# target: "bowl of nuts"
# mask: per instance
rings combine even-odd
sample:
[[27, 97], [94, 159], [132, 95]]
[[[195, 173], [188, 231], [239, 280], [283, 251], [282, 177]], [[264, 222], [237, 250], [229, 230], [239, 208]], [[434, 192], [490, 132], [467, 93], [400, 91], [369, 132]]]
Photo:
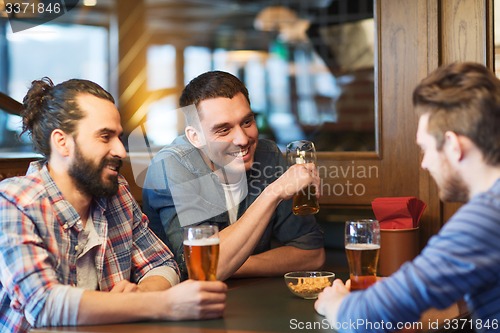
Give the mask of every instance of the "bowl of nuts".
[[284, 277], [285, 282], [290, 291], [295, 295], [305, 299], [316, 299], [319, 293], [327, 286], [331, 286], [335, 278], [335, 274], [331, 272], [323, 271], [299, 271], [295, 272], [290, 272], [285, 274]]

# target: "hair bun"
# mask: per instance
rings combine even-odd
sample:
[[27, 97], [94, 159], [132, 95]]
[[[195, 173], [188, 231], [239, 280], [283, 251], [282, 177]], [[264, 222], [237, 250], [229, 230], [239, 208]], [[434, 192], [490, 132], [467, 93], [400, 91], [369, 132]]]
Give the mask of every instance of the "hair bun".
[[23, 100], [23, 109], [21, 113], [23, 120], [23, 131], [31, 131], [33, 123], [39, 116], [47, 107], [47, 99], [52, 98], [51, 93], [54, 85], [51, 79], [45, 76], [43, 79], [37, 80], [32, 81], [31, 86]]

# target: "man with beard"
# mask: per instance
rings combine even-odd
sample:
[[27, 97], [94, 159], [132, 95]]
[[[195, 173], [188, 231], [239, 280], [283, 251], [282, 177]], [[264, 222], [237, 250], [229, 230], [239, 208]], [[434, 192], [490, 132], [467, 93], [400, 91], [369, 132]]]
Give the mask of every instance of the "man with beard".
[[[438, 185], [440, 197], [443, 201], [467, 201], [428, 243], [422, 253], [410, 263], [406, 263], [395, 273], [364, 291], [349, 293], [348, 288], [339, 280], [321, 292], [314, 308], [342, 332], [384, 332], [398, 329], [397, 323], [417, 321], [422, 313], [431, 307], [443, 309], [464, 298], [473, 319], [459, 324], [461, 331], [497, 332], [500, 324], [500, 151], [500, 83], [492, 71], [479, 64], [471, 63], [455, 63], [437, 69], [417, 86], [413, 94], [413, 103], [420, 117], [416, 139], [423, 153], [421, 165], [423, 169], [428, 170]], [[450, 329], [458, 322], [451, 322]], [[373, 322], [378, 325], [364, 325]]]
[[120, 138], [122, 132], [119, 113], [110, 94], [96, 84], [85, 80], [70, 80], [54, 86], [50, 78], [34, 81], [23, 101], [23, 130], [29, 132], [35, 149], [45, 158], [32, 164], [26, 176], [7, 179], [0, 184], [0, 332], [24, 332], [33, 327], [61, 325], [84, 325], [151, 320], [170, 320], [214, 318], [223, 315], [226, 285], [219, 281], [207, 282], [189, 281], [179, 284], [178, 269], [170, 251], [148, 228], [148, 221], [129, 192], [128, 183], [118, 173], [126, 152]]
[[143, 194], [143, 208], [151, 222], [151, 228], [172, 250], [179, 265], [182, 280], [188, 277], [183, 252], [183, 237], [182, 228], [188, 225], [209, 223], [218, 225], [220, 230], [220, 254], [216, 277], [222, 280], [230, 277], [267, 276], [280, 275], [293, 270], [317, 270], [324, 264], [323, 235], [313, 216], [293, 216], [291, 196], [311, 184], [319, 187], [319, 179], [314, 163], [296, 165], [288, 169], [282, 154], [274, 142], [267, 140], [258, 140], [258, 132], [247, 89], [238, 78], [226, 72], [214, 71], [199, 75], [186, 86], [180, 98], [180, 104], [186, 116], [185, 134], [177, 138], [157, 154], [148, 169]]

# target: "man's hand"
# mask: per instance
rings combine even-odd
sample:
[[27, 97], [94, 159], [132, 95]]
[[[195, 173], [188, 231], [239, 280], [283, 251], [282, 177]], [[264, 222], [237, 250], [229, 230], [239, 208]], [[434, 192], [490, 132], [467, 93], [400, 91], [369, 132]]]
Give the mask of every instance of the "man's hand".
[[225, 307], [227, 285], [220, 281], [201, 281], [187, 280], [167, 290], [164, 295], [165, 306], [162, 310], [164, 314], [162, 319], [175, 320], [202, 319], [209, 319], [222, 317]]
[[266, 191], [272, 191], [272, 193], [283, 200], [289, 199], [295, 194], [307, 186], [312, 184], [316, 189], [316, 195], [319, 196], [320, 180], [315, 164], [311, 163], [307, 163], [303, 164], [296, 164], [292, 166], [282, 175], [275, 181], [266, 188]]
[[114, 286], [110, 291], [110, 292], [115, 293], [134, 292], [140, 291], [139, 290], [138, 284], [132, 283], [126, 280], [123, 280], [114, 285]]
[[314, 305], [315, 310], [321, 315], [326, 316], [329, 321], [334, 322], [336, 321], [338, 309], [343, 298], [347, 296], [350, 292], [347, 286], [340, 279], [336, 279], [331, 287], [327, 287], [319, 294], [317, 299]]

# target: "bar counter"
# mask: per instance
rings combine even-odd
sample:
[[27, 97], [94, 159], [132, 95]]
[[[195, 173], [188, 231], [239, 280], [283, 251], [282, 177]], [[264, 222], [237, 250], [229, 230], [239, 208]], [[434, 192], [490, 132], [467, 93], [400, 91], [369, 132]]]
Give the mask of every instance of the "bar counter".
[[[325, 318], [316, 313], [313, 306], [315, 300], [305, 300], [293, 295], [288, 289], [282, 277], [276, 278], [236, 279], [228, 281], [229, 288], [225, 313], [223, 318], [212, 320], [164, 322], [144, 322], [124, 324], [69, 327], [60, 327], [36, 329], [30, 331], [35, 333], [62, 332], [83, 332], [90, 333], [113, 332], [127, 333], [131, 332], [140, 333], [154, 333], [158, 332], [171, 333], [216, 333], [229, 332], [233, 333], [256, 332], [333, 332]], [[442, 322], [446, 318], [451, 318], [463, 315], [464, 308], [455, 305], [444, 311], [430, 310], [421, 319], [423, 330], [407, 330], [403, 332], [428, 332], [428, 322]]]

